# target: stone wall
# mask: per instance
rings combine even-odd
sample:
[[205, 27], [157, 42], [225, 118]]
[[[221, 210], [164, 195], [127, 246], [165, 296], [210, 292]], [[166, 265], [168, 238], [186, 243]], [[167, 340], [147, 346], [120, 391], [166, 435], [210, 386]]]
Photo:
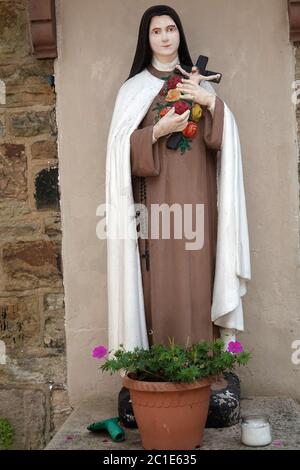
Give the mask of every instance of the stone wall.
[[0, 361], [0, 417], [6, 417], [11, 421], [16, 433], [14, 449], [42, 449], [70, 412], [66, 383], [64, 314], [64, 294], [61, 255], [60, 197], [58, 185], [57, 136], [55, 109], [56, 99], [53, 66], [53, 60], [44, 59], [40, 60], [35, 59], [31, 47], [27, 5], [26, 0], [6, 1], [0, 0], [0, 7], [0, 112], [0, 338], [6, 349], [6, 361]]

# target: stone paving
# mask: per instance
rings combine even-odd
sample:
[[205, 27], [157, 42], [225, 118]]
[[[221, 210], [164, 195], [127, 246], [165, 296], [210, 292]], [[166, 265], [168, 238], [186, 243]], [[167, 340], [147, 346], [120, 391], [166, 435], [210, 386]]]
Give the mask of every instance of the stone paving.
[[[141, 450], [142, 446], [138, 430], [125, 428], [126, 440], [118, 444], [112, 441], [106, 432], [94, 434], [86, 430], [87, 426], [93, 422], [117, 416], [117, 402], [111, 398], [103, 398], [98, 400], [91, 400], [82, 404], [76, 408], [45, 449], [50, 450], [62, 449], [69, 450]], [[264, 450], [300, 449], [300, 405], [292, 399], [275, 397], [251, 397], [241, 400], [242, 414], [250, 413], [251, 414], [262, 413], [270, 416], [273, 442], [268, 446], [255, 449]], [[240, 425], [236, 425], [229, 428], [217, 429], [205, 429], [203, 442], [201, 450], [237, 450], [254, 449], [243, 445], [240, 440]]]

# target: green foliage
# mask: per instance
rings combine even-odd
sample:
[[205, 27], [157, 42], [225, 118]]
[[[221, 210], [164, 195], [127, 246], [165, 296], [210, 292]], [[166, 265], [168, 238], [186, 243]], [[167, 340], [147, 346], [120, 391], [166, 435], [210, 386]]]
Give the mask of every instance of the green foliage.
[[183, 134], [182, 136], [179, 145], [179, 147], [182, 155], [186, 150], [190, 150], [191, 148], [191, 144], [190, 146], [191, 139], [186, 137]]
[[7, 419], [1, 418], [0, 419], [0, 450], [8, 450], [11, 446], [13, 442], [14, 433], [11, 425]]
[[127, 373], [133, 373], [136, 380], [145, 381], [182, 382], [191, 382], [204, 377], [214, 376], [226, 370], [231, 370], [237, 365], [245, 365], [248, 361], [250, 357], [250, 353], [244, 352], [236, 354], [224, 351], [224, 342], [219, 339], [211, 343], [202, 341], [189, 347], [179, 346], [170, 341], [168, 346], [158, 344], [154, 345], [148, 350], [137, 347], [132, 351], [127, 351], [122, 347], [115, 352], [101, 367], [102, 371], [109, 371], [111, 374], [122, 369]]

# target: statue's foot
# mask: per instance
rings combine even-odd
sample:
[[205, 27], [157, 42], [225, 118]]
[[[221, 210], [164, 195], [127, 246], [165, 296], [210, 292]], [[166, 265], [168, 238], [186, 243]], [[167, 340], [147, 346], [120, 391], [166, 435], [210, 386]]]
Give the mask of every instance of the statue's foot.
[[219, 428], [228, 427], [237, 424], [240, 418], [240, 382], [238, 376], [231, 372], [225, 372], [222, 379], [219, 380], [212, 385], [212, 391], [210, 401], [208, 416], [206, 424], [206, 428]]
[[130, 393], [128, 389], [124, 387], [123, 386], [119, 393], [118, 400], [118, 411], [120, 420], [123, 425], [128, 428], [137, 428], [137, 426], [133, 411], [132, 405], [130, 397]]

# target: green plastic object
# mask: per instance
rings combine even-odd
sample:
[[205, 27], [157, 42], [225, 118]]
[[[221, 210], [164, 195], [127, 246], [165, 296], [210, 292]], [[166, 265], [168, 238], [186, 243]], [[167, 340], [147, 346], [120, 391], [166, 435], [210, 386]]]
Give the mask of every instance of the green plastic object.
[[124, 431], [119, 425], [119, 417], [114, 417], [116, 418], [105, 419], [107, 420], [100, 421], [93, 423], [87, 427], [88, 430], [94, 432], [98, 432], [104, 430], [106, 430], [109, 434], [113, 441], [118, 442], [122, 442], [125, 438]]

